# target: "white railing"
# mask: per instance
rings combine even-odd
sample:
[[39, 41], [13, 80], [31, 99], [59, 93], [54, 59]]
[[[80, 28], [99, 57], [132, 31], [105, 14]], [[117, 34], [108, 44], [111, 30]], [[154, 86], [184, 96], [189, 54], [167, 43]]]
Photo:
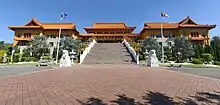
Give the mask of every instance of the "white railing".
[[136, 53], [133, 47], [131, 47], [129, 43], [128, 43], [126, 39], [124, 39], [122, 43], [124, 43], [127, 48], [129, 52], [129, 54], [130, 52], [137, 64], [139, 64], [139, 57]]
[[87, 46], [83, 52], [84, 53], [80, 55], [80, 63], [78, 64], [82, 64], [82, 63], [84, 60], [86, 56], [90, 51], [92, 47], [93, 47], [95, 43], [97, 43], [95, 40], [94, 38], [92, 42], [91, 41], [88, 47]]

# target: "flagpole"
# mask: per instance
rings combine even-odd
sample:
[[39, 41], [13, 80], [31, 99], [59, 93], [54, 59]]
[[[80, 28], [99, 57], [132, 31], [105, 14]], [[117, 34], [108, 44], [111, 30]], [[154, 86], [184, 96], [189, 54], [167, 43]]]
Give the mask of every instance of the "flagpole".
[[61, 32], [61, 28], [59, 28], [59, 34], [58, 39], [57, 46], [56, 59], [56, 64], [58, 64], [58, 60], [59, 50], [60, 40]]
[[164, 65], [164, 53], [163, 40], [163, 24], [161, 24], [161, 41], [162, 53], [162, 62]]
[[11, 64], [13, 63], [13, 59], [14, 51], [15, 53], [14, 47], [12, 47], [11, 60]]

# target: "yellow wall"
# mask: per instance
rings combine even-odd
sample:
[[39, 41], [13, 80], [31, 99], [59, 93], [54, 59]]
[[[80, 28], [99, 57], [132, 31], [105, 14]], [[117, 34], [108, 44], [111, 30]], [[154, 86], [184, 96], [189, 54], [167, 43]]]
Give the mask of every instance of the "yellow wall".
[[[204, 38], [202, 35], [205, 34], [205, 38], [209, 38], [210, 38], [208, 33], [209, 31], [209, 29], [207, 28], [183, 28], [179, 29], [171, 29], [173, 30], [169, 29], [170, 30], [166, 29], [163, 29], [163, 33], [164, 35], [168, 35], [172, 36], [174, 33], [175, 37], [182, 36], [184, 35], [184, 33], [188, 36], [186, 37], [190, 39], [192, 36], [191, 37], [191, 32], [197, 32], [199, 33], [199, 37], [197, 38]], [[159, 29], [150, 29], [143, 31], [141, 34], [141, 38], [146, 38], [151, 36], [149, 35], [159, 35], [161, 34], [161, 30]], [[204, 40], [205, 44], [209, 44], [210, 41], [208, 40]]]
[[[24, 38], [22, 39], [25, 40], [24, 35], [26, 33], [31, 33], [32, 37], [31, 35], [31, 38], [35, 37], [33, 36], [38, 34], [41, 35], [53, 35], [58, 36], [59, 32], [59, 30], [48, 30], [34, 29], [15, 29], [14, 32], [15, 30], [14, 34], [15, 38], [16, 36], [17, 38], [20, 33], [20, 38]], [[78, 34], [79, 33], [74, 30], [61, 30], [61, 34], [66, 35], [72, 36], [72, 37], [76, 38]], [[14, 44], [16, 44], [18, 40], [14, 40]]]
[[[66, 35], [72, 36], [73, 37], [77, 37], [77, 33], [75, 31], [71, 30], [61, 30], [61, 34]], [[43, 35], [54, 35], [58, 36], [59, 34], [59, 30], [45, 30], [44, 32], [43, 30]]]

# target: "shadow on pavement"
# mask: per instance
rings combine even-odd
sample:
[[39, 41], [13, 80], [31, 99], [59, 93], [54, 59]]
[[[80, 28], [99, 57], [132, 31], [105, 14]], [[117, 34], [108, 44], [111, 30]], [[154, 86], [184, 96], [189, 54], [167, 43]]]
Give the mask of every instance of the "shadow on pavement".
[[[194, 96], [190, 96], [184, 99], [185, 98], [178, 97], [174, 97], [175, 98], [180, 101], [174, 101], [173, 97], [172, 97], [170, 97], [165, 94], [159, 92], [155, 92], [149, 91], [147, 90], [145, 94], [142, 97], [142, 102], [136, 102], [134, 98], [128, 97], [124, 94], [118, 94], [114, 96], [116, 96], [116, 100], [113, 100], [109, 102], [108, 103], [115, 105], [198, 105], [198, 103], [201, 104], [201, 103], [205, 105], [207, 104], [216, 105], [220, 105], [220, 96], [219, 92], [210, 93], [206, 92], [199, 92]], [[108, 105], [100, 99], [98, 98], [88, 98], [88, 99], [84, 101], [76, 100], [82, 105]]]
[[86, 101], [81, 101], [77, 99], [77, 103], [78, 102], [82, 105], [108, 105], [101, 100], [102, 99], [92, 97], [85, 100]]

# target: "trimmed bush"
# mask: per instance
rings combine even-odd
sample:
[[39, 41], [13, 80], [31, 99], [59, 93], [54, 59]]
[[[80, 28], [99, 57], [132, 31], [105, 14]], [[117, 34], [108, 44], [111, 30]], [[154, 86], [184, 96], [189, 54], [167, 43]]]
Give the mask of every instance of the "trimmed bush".
[[24, 62], [32, 62], [30, 61], [36, 62], [38, 60], [34, 57], [22, 57], [21, 61]]
[[37, 58], [33, 57], [28, 57], [28, 60], [31, 61], [36, 62], [37, 60]]
[[194, 58], [192, 62], [194, 64], [202, 64], [202, 61], [200, 59]]
[[202, 55], [205, 62], [209, 63], [210, 62], [215, 58], [211, 55], [213, 54], [207, 53], [203, 53]]
[[52, 60], [52, 57], [50, 56], [43, 56], [43, 59], [48, 60]]
[[220, 65], [220, 62], [218, 61], [214, 61], [214, 65]]

